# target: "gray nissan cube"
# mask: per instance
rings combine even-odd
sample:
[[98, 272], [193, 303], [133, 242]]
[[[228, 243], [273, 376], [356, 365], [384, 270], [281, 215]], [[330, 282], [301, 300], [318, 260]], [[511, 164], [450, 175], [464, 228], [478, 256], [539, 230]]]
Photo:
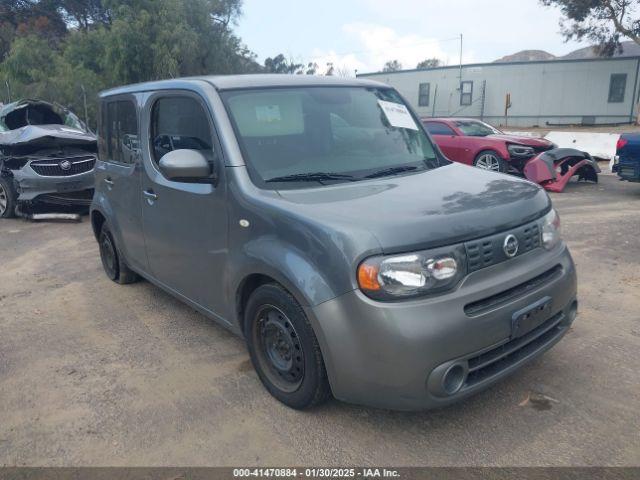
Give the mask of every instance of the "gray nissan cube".
[[143, 277], [247, 340], [251, 360], [265, 388], [282, 403], [297, 409], [313, 406], [332, 396], [343, 401], [399, 410], [429, 409], [463, 399], [502, 379], [555, 345], [568, 330], [577, 313], [575, 266], [560, 233], [559, 218], [543, 188], [522, 179], [450, 162], [433, 143], [415, 113], [396, 90], [375, 81], [292, 75], [250, 75], [176, 79], [116, 88], [100, 94], [99, 156], [91, 218], [106, 275], [122, 285]]

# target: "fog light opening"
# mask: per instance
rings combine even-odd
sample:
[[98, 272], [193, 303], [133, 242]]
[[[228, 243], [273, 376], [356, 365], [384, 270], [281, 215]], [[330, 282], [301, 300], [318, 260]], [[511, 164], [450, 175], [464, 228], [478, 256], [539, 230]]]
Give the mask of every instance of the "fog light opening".
[[452, 395], [459, 391], [462, 387], [466, 378], [466, 370], [462, 364], [453, 364], [447, 371], [444, 375], [442, 379], [442, 385], [444, 390], [448, 395]]
[[568, 322], [566, 323], [570, 324], [574, 321], [577, 316], [578, 305], [577, 301], [574, 301], [571, 305], [568, 311]]

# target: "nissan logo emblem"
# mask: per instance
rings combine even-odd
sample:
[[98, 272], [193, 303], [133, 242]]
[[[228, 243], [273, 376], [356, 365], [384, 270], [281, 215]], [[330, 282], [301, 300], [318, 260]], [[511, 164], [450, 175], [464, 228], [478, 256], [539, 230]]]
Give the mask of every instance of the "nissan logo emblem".
[[518, 252], [519, 244], [517, 238], [512, 234], [508, 234], [505, 238], [503, 245], [503, 250], [507, 257], [511, 258], [515, 256]]
[[65, 160], [61, 162], [60, 161], [59, 166], [62, 170], [67, 171], [71, 169], [72, 167], [72, 165], [70, 161], [69, 160]]

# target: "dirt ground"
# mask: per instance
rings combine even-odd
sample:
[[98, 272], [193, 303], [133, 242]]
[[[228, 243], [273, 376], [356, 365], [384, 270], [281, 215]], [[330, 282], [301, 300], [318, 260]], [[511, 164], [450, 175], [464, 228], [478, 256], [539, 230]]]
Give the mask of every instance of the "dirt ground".
[[464, 465], [640, 465], [640, 184], [621, 183], [612, 175], [602, 175], [600, 185], [570, 184], [566, 192], [552, 196], [579, 271], [580, 314], [570, 333], [555, 348], [502, 383], [462, 403], [436, 411], [401, 413], [364, 408], [333, 401], [313, 411], [297, 412], [284, 407], [266, 393], [251, 366], [242, 341], [145, 281], [125, 287], [109, 282], [103, 273], [87, 218], [80, 224], [30, 223], [20, 220], [0, 220], [0, 465], [86, 466], [349, 465], [441, 466]]

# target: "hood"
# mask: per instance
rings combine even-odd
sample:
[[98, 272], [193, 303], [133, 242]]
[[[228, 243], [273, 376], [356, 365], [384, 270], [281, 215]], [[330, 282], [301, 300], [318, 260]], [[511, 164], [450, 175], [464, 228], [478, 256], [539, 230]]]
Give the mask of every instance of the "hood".
[[94, 134], [63, 125], [41, 125], [35, 126], [29, 125], [17, 129], [4, 132], [0, 132], [0, 146], [5, 147], [23, 147], [27, 146], [37, 148], [52, 148], [62, 146], [79, 146], [94, 145], [98, 142]]
[[67, 125], [86, 131], [86, 127], [74, 113], [58, 104], [57, 103], [34, 99], [22, 99], [15, 102], [5, 105], [0, 108], [0, 130], [14, 130], [29, 125]]
[[485, 138], [490, 138], [508, 142], [513, 143], [519, 144], [536, 148], [548, 147], [552, 145], [550, 141], [540, 137], [535, 137], [523, 136], [504, 134], [497, 134], [495, 135], [491, 135]]
[[285, 207], [315, 221], [334, 226], [342, 232], [367, 230], [376, 237], [384, 253], [393, 253], [453, 244], [507, 230], [540, 217], [551, 207], [549, 197], [540, 187], [528, 181], [459, 164], [452, 164], [418, 174], [390, 177], [383, 179], [300, 190], [282, 190], [277, 192], [286, 203]]

